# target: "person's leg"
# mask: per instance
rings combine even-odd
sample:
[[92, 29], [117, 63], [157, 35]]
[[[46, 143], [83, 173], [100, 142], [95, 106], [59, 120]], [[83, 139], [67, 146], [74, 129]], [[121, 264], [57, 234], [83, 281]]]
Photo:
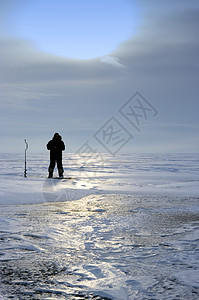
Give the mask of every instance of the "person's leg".
[[49, 174], [48, 178], [52, 178], [53, 177], [53, 173], [55, 165], [55, 160], [52, 160], [51, 158], [50, 162], [49, 169], [48, 167]]
[[63, 168], [62, 161], [60, 158], [58, 161], [57, 159], [57, 166], [59, 174], [59, 177], [62, 177], [64, 172]]

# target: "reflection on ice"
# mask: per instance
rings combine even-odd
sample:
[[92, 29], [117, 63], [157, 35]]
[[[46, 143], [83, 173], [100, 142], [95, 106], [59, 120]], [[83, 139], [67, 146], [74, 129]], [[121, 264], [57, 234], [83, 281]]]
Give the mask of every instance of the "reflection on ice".
[[199, 298], [198, 288], [199, 252], [198, 236], [199, 232], [198, 179], [198, 155], [135, 155], [112, 157], [107, 157], [102, 170], [93, 161], [90, 168], [85, 166], [83, 174], [77, 167], [77, 162], [81, 168], [81, 160], [74, 155], [69, 156], [65, 163], [65, 176], [72, 178], [64, 180], [47, 179], [45, 166], [49, 163], [43, 158], [43, 165], [39, 164], [35, 155], [29, 163], [28, 179], [22, 176], [20, 156], [16, 156], [16, 166], [13, 170], [13, 161], [2, 156], [0, 192], [0, 297], [18, 299], [95, 299], [99, 300], [182, 299], [194, 300]]
[[18, 295], [20, 299], [27, 299], [27, 295], [35, 299], [46, 299], [50, 297], [57, 299], [82, 299], [145, 299], [160, 299], [179, 298], [196, 299], [199, 295], [197, 277], [189, 281], [189, 275], [197, 276], [199, 268], [198, 259], [198, 249], [199, 211], [197, 198], [184, 198], [180, 196], [172, 197], [156, 195], [114, 195], [91, 195], [78, 200], [37, 205], [7, 206], [2, 211], [1, 220], [10, 224], [6, 231], [1, 231], [0, 236], [1, 244], [0, 257], [1, 261], [0, 276], [2, 283], [1, 294], [9, 290], [10, 295]]
[[136, 193], [154, 193], [176, 195], [181, 195], [198, 196], [199, 168], [198, 164], [199, 160], [197, 154], [161, 154], [119, 155], [115, 157], [105, 154], [103, 156], [103, 164], [99, 161], [98, 157], [86, 155], [87, 162], [85, 165], [85, 155], [69, 154], [65, 156], [64, 162], [66, 178], [63, 180], [47, 179], [48, 156], [44, 155], [33, 154], [28, 157], [28, 169], [27, 178], [23, 178], [23, 155], [15, 155], [0, 155], [0, 173], [1, 177], [0, 186], [0, 204], [24, 204], [75, 200], [91, 194], [123, 193], [127, 194]]

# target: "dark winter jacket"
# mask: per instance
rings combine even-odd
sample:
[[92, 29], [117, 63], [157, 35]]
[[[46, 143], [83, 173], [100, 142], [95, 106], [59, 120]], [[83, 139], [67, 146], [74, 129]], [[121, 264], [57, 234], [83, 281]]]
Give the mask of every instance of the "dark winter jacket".
[[65, 145], [61, 138], [62, 137], [58, 135], [54, 135], [53, 139], [49, 141], [47, 145], [47, 149], [50, 150], [50, 159], [53, 160], [61, 160], [62, 158], [62, 151], [65, 150]]

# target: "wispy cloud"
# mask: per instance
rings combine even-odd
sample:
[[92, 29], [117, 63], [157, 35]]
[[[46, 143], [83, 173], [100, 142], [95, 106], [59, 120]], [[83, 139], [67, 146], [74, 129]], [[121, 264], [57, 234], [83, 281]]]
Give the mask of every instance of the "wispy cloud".
[[112, 56], [108, 56], [108, 55], [103, 57], [99, 60], [102, 62], [106, 64], [108, 64], [120, 69], [125, 69], [128, 67], [126, 66], [125, 65], [121, 63], [121, 59], [117, 57]]

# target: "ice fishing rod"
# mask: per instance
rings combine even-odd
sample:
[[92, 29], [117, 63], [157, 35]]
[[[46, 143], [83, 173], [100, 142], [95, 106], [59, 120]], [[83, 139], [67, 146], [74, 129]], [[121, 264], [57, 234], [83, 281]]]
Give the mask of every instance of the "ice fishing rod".
[[27, 177], [27, 169], [26, 164], [27, 166], [26, 161], [26, 152], [28, 148], [28, 144], [25, 138], [24, 142], [25, 140], [25, 164], [24, 177]]

